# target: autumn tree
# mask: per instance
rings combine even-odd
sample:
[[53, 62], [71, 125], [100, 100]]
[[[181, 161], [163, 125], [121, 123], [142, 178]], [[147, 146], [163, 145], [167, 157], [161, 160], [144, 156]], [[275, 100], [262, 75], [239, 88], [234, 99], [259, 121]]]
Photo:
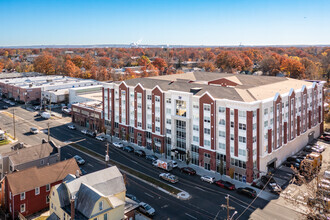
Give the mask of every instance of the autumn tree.
[[66, 60], [63, 68], [63, 72], [67, 75], [71, 77], [78, 77], [80, 74], [80, 69], [70, 60]]
[[72, 61], [77, 67], [82, 68], [83, 67], [83, 63], [84, 61], [83, 57], [82, 57], [78, 55], [76, 56], [73, 58], [72, 57]]
[[200, 67], [205, 69], [205, 71], [210, 72], [212, 72], [216, 69], [213, 63], [214, 62], [207, 61], [203, 62], [200, 66]]
[[329, 83], [330, 77], [330, 49], [326, 50], [326, 51], [322, 53], [321, 62], [323, 69], [324, 75], [326, 76], [327, 80], [328, 84]]
[[88, 53], [84, 58], [83, 66], [86, 70], [90, 70], [94, 64], [95, 62], [94, 58], [90, 55]]
[[153, 66], [157, 68], [160, 72], [164, 72], [165, 68], [168, 66], [165, 60], [161, 58], [155, 58], [155, 59], [152, 63]]
[[140, 57], [137, 61], [139, 66], [146, 66], [150, 64], [150, 61], [148, 57], [144, 55]]
[[268, 56], [261, 61], [260, 65], [260, 69], [264, 74], [267, 73], [272, 76], [277, 76], [275, 75], [281, 71], [281, 65], [280, 60], [273, 56]]
[[1, 73], [4, 68], [4, 65], [1, 61], [0, 64], [0, 71]]
[[101, 57], [98, 62], [100, 66], [107, 67], [109, 67], [111, 63], [111, 62], [110, 58], [106, 57]]
[[305, 78], [305, 69], [303, 65], [296, 59], [295, 59], [287, 58], [289, 59], [285, 59], [281, 65], [281, 70], [282, 70], [287, 73], [289, 77], [294, 78], [301, 79]]
[[41, 73], [50, 74], [54, 74], [55, 72], [55, 57], [48, 53], [43, 53], [35, 59], [33, 64], [34, 66], [34, 71]]
[[222, 70], [230, 72], [241, 71], [245, 64], [243, 60], [236, 52], [230, 51], [222, 51], [217, 57], [215, 62], [218, 68], [221, 68]]

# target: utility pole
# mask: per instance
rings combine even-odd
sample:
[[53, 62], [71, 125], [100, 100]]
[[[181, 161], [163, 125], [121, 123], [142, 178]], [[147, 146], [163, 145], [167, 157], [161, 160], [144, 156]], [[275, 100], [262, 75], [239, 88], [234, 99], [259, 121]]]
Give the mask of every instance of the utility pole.
[[51, 93], [49, 93], [50, 95], [49, 105], [50, 111], [50, 116], [51, 114]]
[[14, 132], [14, 141], [16, 138], [16, 134], [15, 121], [15, 109], [13, 109], [13, 118]]
[[234, 210], [236, 208], [229, 206], [229, 195], [228, 195], [224, 198], [226, 198], [227, 202], [226, 204], [222, 204], [221, 206], [222, 208], [226, 208], [227, 210], [227, 220], [228, 220], [232, 219], [230, 217], [230, 213], [229, 215], [230, 211], [230, 210]]
[[107, 141], [106, 148], [105, 163], [105, 167], [107, 168], [108, 167], [109, 159], [109, 144]]
[[50, 131], [49, 122], [47, 123], [48, 127], [48, 133], [47, 131], [48, 138], [48, 142], [50, 142]]

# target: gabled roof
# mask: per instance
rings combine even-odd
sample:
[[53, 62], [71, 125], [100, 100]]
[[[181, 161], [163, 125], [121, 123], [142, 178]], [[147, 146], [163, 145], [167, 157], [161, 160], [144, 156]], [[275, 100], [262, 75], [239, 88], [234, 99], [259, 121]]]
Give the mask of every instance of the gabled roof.
[[94, 188], [100, 192], [103, 196], [108, 196], [113, 195], [126, 190], [122, 175], [116, 166], [114, 166], [106, 169], [102, 169], [102, 170], [85, 175], [70, 181], [68, 181], [65, 183], [71, 195], [75, 195], [78, 191], [80, 187], [81, 184], [84, 183]]
[[77, 170], [81, 171], [80, 170], [74, 158], [72, 158], [67, 160], [56, 163], [51, 165], [38, 168], [36, 167], [29, 168], [25, 170], [15, 172], [7, 175], [6, 177], [12, 193], [14, 195], [24, 192], [26, 192], [39, 187], [59, 181], [63, 180], [68, 174], [75, 174]]
[[76, 206], [75, 208], [80, 211], [83, 215], [89, 218], [91, 218], [92, 212], [94, 207], [96, 203], [102, 196], [102, 194], [92, 187], [89, 186], [83, 183], [80, 186], [78, 193], [76, 195], [77, 199], [76, 202]]
[[27, 163], [31, 161], [33, 161], [50, 156], [52, 154], [58, 153], [58, 149], [57, 148], [54, 144], [48, 143], [44, 143], [42, 144], [36, 145], [29, 147], [28, 147], [5, 153], [2, 154], [2, 157], [9, 157], [9, 158], [15, 166], [16, 165]]
[[[129, 86], [134, 87], [139, 84], [145, 89], [152, 89], [158, 86], [163, 91], [170, 91], [168, 90], [192, 93], [191, 89], [198, 87], [202, 90], [192, 95], [200, 96], [207, 92], [215, 99], [225, 99], [246, 102], [251, 102], [271, 98], [275, 96], [277, 91], [281, 94], [288, 93], [292, 87], [294, 90], [299, 89], [304, 85], [311, 86], [313, 82], [310, 82], [283, 77], [261, 76], [238, 74], [234, 74], [211, 72], [204, 72], [199, 71], [195, 72], [191, 72], [180, 74], [156, 76], [155, 77], [139, 78], [131, 79], [124, 82]], [[122, 82], [114, 82], [118, 84]]]

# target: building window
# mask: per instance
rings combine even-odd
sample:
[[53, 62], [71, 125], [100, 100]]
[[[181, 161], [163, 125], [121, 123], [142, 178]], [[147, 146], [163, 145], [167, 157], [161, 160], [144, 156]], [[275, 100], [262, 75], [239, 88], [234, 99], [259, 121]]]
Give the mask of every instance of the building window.
[[24, 192], [20, 194], [20, 200], [25, 200], [25, 192]]
[[239, 142], [244, 143], [246, 143], [246, 137], [240, 136], [239, 137]]
[[220, 119], [219, 124], [221, 125], [225, 125], [226, 124], [224, 119]]
[[41, 160], [40, 163], [40, 165], [44, 165], [44, 160]]
[[195, 131], [199, 131], [199, 126], [197, 125], [193, 125], [193, 130]]
[[171, 119], [166, 119], [166, 123], [169, 124], [171, 124]]
[[204, 111], [210, 111], [211, 107], [210, 104], [204, 104]]
[[107, 220], [108, 218], [108, 214], [106, 212], [104, 215], [104, 220]]
[[245, 118], [246, 116], [246, 111], [238, 111], [239, 118], [240, 117], [241, 117]]
[[152, 96], [151, 95], [147, 95], [147, 99], [150, 100], [152, 99]]
[[50, 200], [49, 197], [49, 195], [47, 195], [46, 198], [46, 203], [48, 204]]
[[239, 129], [242, 130], [246, 130], [246, 124], [239, 123]]
[[210, 154], [206, 153], [204, 153], [204, 157], [209, 158], [210, 158]]
[[230, 127], [231, 126], [233, 129], [234, 127], [234, 122], [231, 121]]
[[267, 115], [268, 113], [268, 108], [264, 109], [264, 115]]
[[210, 146], [211, 144], [209, 140], [204, 140], [204, 146]]
[[204, 133], [206, 134], [210, 134], [210, 129], [206, 128], [204, 128]]
[[234, 134], [230, 134], [230, 139], [233, 140], [234, 140]]
[[47, 192], [50, 191], [50, 184], [47, 184], [46, 186], [46, 190]]
[[103, 201], [99, 202], [99, 209], [100, 211], [103, 210]]
[[166, 133], [169, 134], [171, 134], [171, 130], [170, 129], [166, 129]]
[[25, 212], [25, 204], [21, 204], [20, 207], [20, 212], [23, 213]]
[[264, 123], [264, 127], [268, 127], [268, 121], [265, 121]]
[[9, 194], [9, 198], [12, 199], [12, 194], [10, 190]]
[[40, 187], [36, 187], [35, 190], [35, 195], [39, 195], [40, 193]]
[[167, 98], [166, 101], [166, 103], [171, 104], [171, 98]]
[[160, 132], [160, 127], [155, 127], [156, 132]]
[[226, 144], [225, 143], [221, 143], [220, 141], [219, 146], [220, 147], [218, 148], [223, 149], [225, 150], [226, 148]]
[[224, 113], [226, 109], [225, 107], [219, 107], [219, 113]]
[[225, 137], [226, 136], [226, 132], [224, 131], [219, 131], [219, 136], [221, 137]]

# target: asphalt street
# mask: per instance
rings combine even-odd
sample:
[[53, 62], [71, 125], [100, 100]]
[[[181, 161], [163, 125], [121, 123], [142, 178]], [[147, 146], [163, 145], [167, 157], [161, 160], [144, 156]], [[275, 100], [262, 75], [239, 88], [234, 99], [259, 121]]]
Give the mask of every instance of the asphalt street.
[[[219, 219], [226, 219], [226, 215], [227, 211], [220, 206], [226, 203], [225, 195], [230, 194], [230, 206], [234, 207], [238, 213], [236, 217], [246, 210], [240, 219], [248, 219], [249, 215], [257, 208], [262, 208], [269, 202], [259, 198], [247, 209], [252, 200], [233, 191], [228, 191], [217, 186], [200, 181], [199, 176], [190, 176], [182, 173], [175, 169], [171, 172], [179, 177], [179, 181], [175, 186], [186, 191], [192, 196], [191, 199], [184, 201], [167, 194], [129, 175], [128, 174], [127, 193], [133, 194], [141, 201], [149, 203], [156, 211], [155, 219], [215, 219], [215, 215]], [[62, 159], [70, 158], [78, 153], [86, 162], [82, 168], [89, 173], [105, 168], [104, 162], [95, 159], [69, 146], [65, 146], [67, 143], [74, 142], [98, 153], [104, 155], [106, 150], [105, 143], [84, 135], [80, 131], [74, 130], [70, 130], [66, 127], [70, 122], [72, 118], [67, 117], [60, 119], [55, 119], [43, 120], [35, 116], [38, 112], [30, 112], [18, 106], [0, 111], [0, 128], [7, 131], [13, 135], [13, 120], [10, 114], [15, 108], [16, 124], [16, 135], [20, 142], [24, 142], [32, 145], [40, 143], [42, 138], [47, 139], [47, 134], [41, 132], [35, 135], [31, 135], [28, 130], [32, 127], [36, 127], [41, 130], [46, 129], [49, 122], [51, 139], [61, 146], [63, 146], [61, 153]], [[111, 146], [110, 149], [110, 158], [115, 161], [153, 177], [159, 179], [158, 175], [163, 171], [152, 166], [150, 161], [144, 159]], [[0, 109], [2, 104], [0, 102]]]

